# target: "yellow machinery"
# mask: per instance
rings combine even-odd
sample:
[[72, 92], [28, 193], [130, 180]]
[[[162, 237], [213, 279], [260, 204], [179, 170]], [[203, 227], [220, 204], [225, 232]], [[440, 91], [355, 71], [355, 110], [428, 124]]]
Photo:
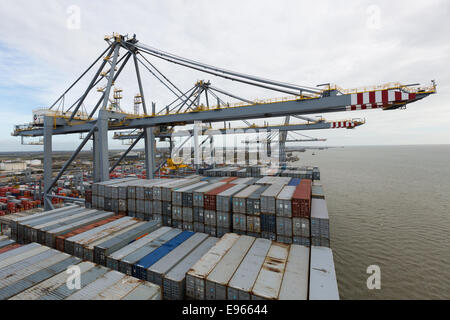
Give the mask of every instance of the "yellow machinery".
[[192, 168], [185, 164], [183, 164], [183, 159], [180, 157], [176, 157], [172, 158], [169, 158], [167, 161], [166, 165], [161, 168], [161, 171], [165, 173], [169, 173], [171, 171], [177, 171], [177, 170], [186, 168], [190, 169]]

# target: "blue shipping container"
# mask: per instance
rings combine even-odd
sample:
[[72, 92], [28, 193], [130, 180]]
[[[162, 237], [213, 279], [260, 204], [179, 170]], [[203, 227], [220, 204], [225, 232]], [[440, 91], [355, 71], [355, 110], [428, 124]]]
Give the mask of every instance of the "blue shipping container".
[[183, 231], [178, 235], [155, 250], [137, 262], [133, 268], [133, 272], [132, 276], [138, 278], [142, 280], [146, 280], [147, 278], [146, 270], [170, 252], [193, 235], [194, 235], [194, 232], [188, 231]]
[[300, 184], [301, 180], [300, 178], [292, 178], [288, 185], [289, 186], [298, 186]]

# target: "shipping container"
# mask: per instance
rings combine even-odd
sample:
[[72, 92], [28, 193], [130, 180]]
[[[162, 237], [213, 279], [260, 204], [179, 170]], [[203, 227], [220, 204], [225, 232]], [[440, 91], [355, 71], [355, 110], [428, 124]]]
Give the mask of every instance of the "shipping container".
[[184, 231], [179, 234], [169, 241], [165, 243], [155, 250], [139, 260], [133, 267], [133, 276], [140, 279], [144, 280], [148, 278], [147, 271], [150, 267], [172, 251], [182, 243], [195, 234], [189, 231]]
[[276, 201], [276, 213], [277, 217], [282, 217], [291, 218], [292, 216], [292, 198], [296, 188], [295, 186], [285, 186], [280, 192], [277, 196]]
[[[61, 251], [66, 252], [65, 244], [65, 240], [76, 235], [80, 234], [92, 229], [106, 224], [119, 219], [123, 217], [123, 216], [118, 215], [116, 216], [112, 216], [90, 224], [82, 227], [80, 227], [67, 233], [60, 235], [59, 234], [56, 238], [56, 248]], [[73, 251], [73, 244], [70, 250], [72, 253]]]
[[259, 185], [252, 185], [247, 187], [243, 190], [233, 196], [233, 209], [232, 211], [236, 213], [240, 213], [244, 214], [247, 213], [247, 198], [261, 188], [261, 186]]
[[252, 290], [252, 300], [266, 299], [267, 300], [274, 300], [278, 299], [279, 294], [289, 252], [289, 245], [280, 243], [272, 243], [264, 262], [264, 263], [259, 273]]
[[171, 229], [171, 230], [162, 234], [155, 239], [150, 242], [142, 247], [126, 256], [119, 261], [119, 271], [128, 275], [133, 275], [133, 268], [136, 263], [143, 258], [155, 250], [181, 233], [181, 230], [175, 229]]
[[311, 246], [310, 267], [309, 296], [309, 300], [339, 300], [339, 295], [332, 252], [331, 248]]
[[56, 248], [56, 240], [57, 236], [61, 235], [66, 234], [76, 229], [113, 216], [113, 213], [103, 211], [93, 210], [88, 212], [89, 216], [81, 220], [76, 221], [66, 225], [53, 229], [47, 231], [45, 235], [45, 245]]
[[243, 235], [233, 245], [209, 274], [206, 279], [205, 289], [206, 293], [206, 300], [227, 300], [227, 286], [234, 273], [253, 244], [256, 238]]
[[292, 233], [294, 237], [301, 237], [308, 238], [311, 236], [310, 231], [310, 223], [309, 219], [303, 218], [293, 218], [292, 221], [292, 227], [293, 229]]
[[120, 249], [131, 242], [158, 229], [161, 226], [159, 221], [153, 221], [149, 222], [143, 223], [139, 226], [135, 225], [129, 231], [120, 235], [119, 234], [111, 239], [95, 246], [94, 249], [94, 262], [102, 265], [106, 266], [106, 257], [111, 254], [111, 253]]
[[[108, 231], [113, 230], [122, 224], [126, 222], [131, 221], [132, 218], [128, 217], [123, 217], [121, 218], [90, 230], [65, 239], [64, 248], [65, 246], [65, 252], [72, 255], [76, 255], [81, 256], [83, 251], [82, 249], [85, 242], [90, 240], [99, 233], [100, 233], [106, 230]], [[78, 249], [75, 251], [75, 247]]]
[[205, 210], [216, 210], [217, 196], [219, 194], [235, 186], [234, 184], [226, 184], [221, 186], [220, 186], [206, 193], [205, 192], [204, 199], [204, 206], [203, 206]]
[[[208, 184], [209, 183], [205, 181], [201, 181], [191, 185], [178, 188], [174, 189], [172, 192], [172, 205], [175, 206], [186, 206], [191, 207], [193, 206], [192, 201], [192, 194], [193, 190], [197, 189]], [[184, 204], [184, 194], [188, 195], [189, 193], [191, 196], [191, 204], [189, 205], [186, 200], [186, 204]]]
[[162, 258], [147, 269], [147, 278], [146, 280], [155, 284], [162, 286], [164, 277], [171, 269], [204, 241], [209, 237], [207, 234], [201, 233], [195, 233], [183, 242], [169, 253]]
[[308, 247], [293, 244], [290, 246], [288, 259], [285, 270], [278, 299], [281, 300], [308, 300], [309, 283], [309, 259], [310, 251]]
[[111, 269], [119, 271], [119, 261], [123, 258], [132, 253], [136, 251], [157, 238], [171, 230], [171, 227], [161, 227], [156, 230], [141, 238], [114, 252], [109, 255], [106, 259], [106, 266]]
[[311, 180], [307, 179], [303, 179], [297, 187], [294, 193], [292, 201], [292, 216], [294, 217], [309, 218], [311, 209]]
[[165, 275], [163, 282], [163, 295], [164, 299], [171, 300], [181, 300], [185, 299], [186, 285], [186, 274], [193, 265], [198, 261], [216, 244], [219, 239], [212, 237], [208, 237], [197, 247], [185, 257], [173, 268]]
[[245, 184], [238, 184], [216, 195], [216, 209], [217, 211], [228, 212], [232, 212], [233, 198], [233, 196], [241, 191], [247, 187]]
[[323, 187], [320, 185], [313, 185], [312, 188], [312, 198], [321, 199], [325, 199], [324, 190], [323, 192]]
[[281, 191], [284, 187], [284, 185], [282, 185], [274, 184], [263, 192], [261, 195], [261, 201], [260, 199], [261, 209], [261, 213], [266, 213], [275, 214], [276, 212], [276, 198]]
[[239, 235], [230, 233], [223, 236], [205, 255], [190, 268], [186, 276], [186, 296], [189, 298], [199, 300], [205, 300], [205, 280], [222, 258], [240, 237]]
[[141, 221], [135, 220], [131, 220], [126, 222], [122, 225], [107, 231], [102, 232], [92, 237], [92, 239], [85, 243], [82, 247], [82, 256], [80, 256], [83, 260], [87, 260], [93, 262], [95, 257], [95, 252], [94, 250], [96, 246], [117, 236], [123, 235], [131, 230], [146, 223]]
[[210, 184], [195, 190], [193, 193], [193, 205], [197, 207], [202, 207], [203, 209], [204, 203], [204, 195], [205, 193], [215, 189], [226, 184], [223, 182], [218, 182], [216, 183]]
[[229, 282], [227, 290], [227, 300], [250, 300], [251, 295], [251, 291], [261, 268], [265, 260], [265, 258], [271, 246], [272, 241], [264, 239], [256, 239], [247, 254]]
[[135, 289], [130, 293], [121, 299], [124, 300], [161, 300], [162, 298], [161, 291], [160, 287], [159, 287], [147, 282], [144, 282]]

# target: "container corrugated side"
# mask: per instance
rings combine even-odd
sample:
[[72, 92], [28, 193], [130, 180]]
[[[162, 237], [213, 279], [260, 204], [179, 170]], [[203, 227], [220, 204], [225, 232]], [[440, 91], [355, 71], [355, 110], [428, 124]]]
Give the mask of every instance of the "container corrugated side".
[[311, 246], [311, 253], [309, 289], [309, 300], [339, 300], [339, 295], [336, 276], [332, 250], [330, 248]]
[[89, 224], [70, 231], [70, 232], [59, 235], [56, 238], [56, 248], [61, 251], [71, 254], [73, 254], [73, 243], [67, 243], [70, 248], [66, 248], [66, 239], [70, 238], [98, 227], [119, 219], [124, 216], [117, 215], [112, 216]]
[[216, 196], [216, 210], [218, 211], [227, 212], [231, 212], [232, 210], [232, 199], [233, 195], [234, 195], [247, 187], [248, 186], [244, 184], [240, 184], [232, 187], [220, 193]]
[[220, 241], [205, 254], [188, 272], [186, 278], [186, 296], [193, 299], [200, 300], [205, 300], [205, 281], [209, 274], [233, 245], [238, 240], [240, 236], [233, 233], [228, 233], [223, 236]]
[[[99, 259], [99, 250], [95, 251], [95, 248], [102, 244], [102, 243], [107, 242], [118, 237], [125, 235], [134, 229], [139, 227], [145, 224], [147, 222], [139, 221], [141, 222], [131, 223], [116, 231], [111, 233], [106, 236], [92, 242], [85, 246], [83, 252], [83, 259], [86, 260], [97, 263], [99, 263], [94, 260]], [[97, 252], [97, 256], [95, 255]]]
[[143, 281], [129, 276], [125, 276], [125, 277], [111, 286], [107, 288], [91, 299], [94, 300], [119, 300], [121, 299], [130, 293], [138, 286], [143, 283]]
[[61, 217], [55, 219], [38, 225], [33, 226], [30, 232], [30, 242], [37, 242], [43, 244], [43, 235], [45, 235], [45, 231], [65, 225], [68, 222], [75, 220], [79, 217], [84, 217], [89, 210], [90, 209], [80, 208], [69, 212], [65, 215]]
[[121, 299], [123, 300], [161, 300], [161, 291], [160, 287], [147, 282], [143, 282], [142, 284], [137, 287], [127, 295], [126, 296]]
[[[66, 286], [66, 283], [68, 276], [67, 272], [64, 271], [24, 291], [10, 298], [9, 300], [37, 300], [47, 295], [63, 285]], [[90, 262], [82, 262], [76, 265], [80, 268], [80, 275], [87, 271], [91, 269], [96, 265]]]
[[102, 265], [106, 265], [106, 257], [111, 253], [120, 249], [131, 242], [137, 239], [154, 231], [161, 226], [159, 221], [150, 221], [152, 222], [143, 223], [140, 225], [134, 225], [132, 229], [122, 235], [118, 235], [115, 237], [98, 245], [94, 249], [94, 262]]
[[98, 211], [96, 210], [91, 213], [91, 217], [78, 221], [65, 226], [60, 227], [56, 229], [49, 230], [46, 235], [46, 245], [52, 247], [56, 247], [56, 237], [66, 234], [74, 230], [102, 220], [113, 216], [114, 214], [112, 212]]
[[245, 188], [245, 189], [234, 195], [232, 200], [233, 204], [233, 212], [240, 213], [246, 213], [246, 208], [247, 198], [259, 189], [262, 187], [258, 185], [252, 185]]
[[119, 261], [123, 258], [132, 253], [136, 251], [165, 233], [166, 233], [172, 229], [169, 227], [161, 227], [154, 231], [138, 240], [133, 242], [122, 248], [112, 253], [107, 257], [106, 261], [107, 261], [106, 266], [111, 269], [119, 271]]
[[44, 216], [39, 218], [28, 221], [25, 222], [18, 225], [19, 231], [22, 230], [22, 238], [18, 239], [18, 242], [22, 241], [25, 242], [29, 242], [31, 238], [31, 230], [34, 226], [48, 222], [64, 216], [68, 213], [72, 212], [73, 210], [77, 210], [81, 207], [74, 208], [69, 206], [69, 209], [63, 210], [53, 214]]
[[273, 243], [265, 259], [265, 261], [262, 267], [252, 290], [252, 299], [263, 299], [274, 300], [278, 299], [280, 289], [289, 252], [289, 245], [281, 243]]
[[[66, 270], [67, 267], [78, 264], [82, 261], [75, 257], [70, 256], [64, 253], [59, 253], [29, 268], [29, 270], [22, 270], [7, 279], [8, 285], [0, 290], [0, 299], [7, 299], [53, 276], [61, 272]], [[13, 281], [14, 277], [17, 281]]]
[[285, 186], [277, 196], [276, 201], [276, 212], [277, 216], [290, 218], [291, 216], [292, 218], [292, 202], [291, 204], [292, 197], [297, 187], [293, 186]]
[[204, 205], [204, 193], [208, 192], [217, 188], [220, 186], [226, 184], [223, 182], [218, 182], [216, 183], [215, 183], [207, 185], [206, 186], [196, 190], [193, 193], [193, 202], [194, 206], [201, 207], [205, 206]]
[[163, 282], [163, 293], [164, 299], [173, 300], [181, 300], [185, 299], [186, 285], [186, 274], [193, 265], [198, 261], [216, 244], [219, 239], [214, 237], [209, 237], [204, 241], [187, 256], [182, 260], [172, 269], [165, 275]]
[[147, 280], [158, 285], [163, 285], [163, 279], [166, 273], [167, 273], [179, 262], [183, 259], [193, 250], [197, 247], [204, 241], [208, 238], [208, 235], [203, 233], [195, 233], [190, 237], [169, 253], [157, 262], [147, 269]]
[[276, 185], [273, 185], [267, 189], [261, 194], [261, 198], [260, 202], [261, 206], [261, 212], [264, 213], [268, 213], [275, 214], [276, 210], [276, 198], [281, 191], [283, 189], [284, 185], [280, 185], [274, 184]]
[[93, 262], [93, 244], [98, 243], [102, 240], [111, 236], [118, 232], [122, 232], [123, 230], [127, 229], [133, 225], [139, 223], [138, 220], [131, 220], [123, 222], [123, 223], [100, 231], [82, 239], [78, 241], [74, 244], [74, 255], [76, 256]]
[[279, 295], [279, 300], [308, 300], [309, 283], [309, 260], [310, 250], [308, 247], [296, 245], [290, 245], [289, 255]]
[[[86, 286], [100, 278], [108, 272], [111, 271], [103, 266], [96, 265], [90, 262], [86, 262], [93, 265], [93, 267], [88, 269], [84, 271], [80, 268], [80, 289], [86, 288]], [[64, 283], [59, 286], [53, 288], [53, 290], [48, 292], [47, 294], [40, 297], [39, 300], [63, 300], [75, 293], [73, 289], [69, 289], [65, 281]], [[66, 276], [67, 278], [67, 273], [65, 272]]]
[[272, 242], [266, 239], [256, 239], [252, 246], [229, 282], [227, 290], [227, 300], [250, 300], [251, 296], [251, 291], [268, 252], [271, 246]]
[[99, 233], [106, 230], [110, 230], [126, 222], [131, 221], [132, 217], [124, 217], [119, 219], [118, 219], [95, 228], [91, 229], [90, 230], [65, 239], [65, 249], [67, 253], [71, 254], [76, 255], [76, 247], [78, 247], [77, 252], [81, 251], [82, 252], [82, 248], [83, 244]]
[[16, 263], [43, 252], [49, 250], [50, 248], [42, 246], [36, 243], [31, 243], [31, 244], [9, 251], [4, 253], [0, 255], [0, 270], [4, 269], [3, 268]]
[[[11, 238], [17, 241], [18, 239], [19, 224], [21, 225], [27, 221], [30, 220], [38, 218], [58, 212], [66, 210], [69, 207], [78, 207], [74, 205], [66, 207], [65, 207], [40, 213], [37, 213], [31, 216], [21, 217], [16, 218], [12, 219], [10, 223], [11, 233]], [[21, 227], [22, 231], [21, 236], [23, 236], [23, 226]]]
[[223, 257], [221, 260], [209, 274], [206, 280], [206, 300], [227, 300], [227, 285], [234, 273], [253, 244], [256, 238], [244, 235], [239, 238]]
[[183, 205], [183, 194], [184, 192], [188, 192], [201, 187], [207, 184], [208, 184], [208, 182], [202, 181], [196, 183], [192, 185], [186, 186], [172, 190], [172, 205], [181, 206]]
[[69, 296], [66, 300], [91, 300], [100, 293], [109, 287], [120, 281], [126, 277], [125, 275], [116, 271], [111, 271], [106, 273], [101, 277], [80, 290]]

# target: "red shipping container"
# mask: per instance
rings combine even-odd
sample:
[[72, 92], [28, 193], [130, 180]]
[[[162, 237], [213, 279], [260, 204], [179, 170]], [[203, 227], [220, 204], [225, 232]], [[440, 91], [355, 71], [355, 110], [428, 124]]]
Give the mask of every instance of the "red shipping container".
[[302, 179], [300, 183], [297, 187], [293, 195], [292, 202], [292, 217], [310, 218], [311, 206], [312, 180], [307, 179]]
[[207, 210], [216, 210], [216, 195], [236, 185], [234, 184], [226, 184], [207, 192], [204, 196], [204, 209]]
[[229, 183], [233, 181], [238, 179], [238, 177], [230, 177], [226, 178], [220, 181], [221, 182]]
[[0, 254], [4, 253], [11, 250], [21, 247], [21, 245], [16, 243], [12, 244], [11, 244], [0, 249]]
[[76, 229], [66, 234], [62, 235], [56, 237], [56, 249], [60, 250], [60, 251], [64, 252], [64, 240], [71, 237], [84, 232], [103, 225], [121, 218], [125, 216], [123, 215], [115, 215], [117, 216], [110, 217], [100, 221], [98, 221], [89, 225]]

